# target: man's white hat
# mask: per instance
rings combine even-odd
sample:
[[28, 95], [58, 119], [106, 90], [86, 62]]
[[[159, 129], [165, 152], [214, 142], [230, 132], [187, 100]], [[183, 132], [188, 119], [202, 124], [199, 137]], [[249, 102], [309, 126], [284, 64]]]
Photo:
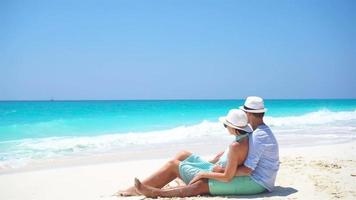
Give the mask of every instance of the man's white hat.
[[261, 97], [253, 96], [249, 96], [251, 97], [247, 97], [245, 102], [244, 105], [245, 106], [240, 106], [240, 109], [246, 112], [253, 113], [264, 113], [268, 110], [264, 107], [264, 102], [262, 98]]
[[236, 129], [242, 130], [248, 132], [254, 132], [248, 123], [247, 115], [242, 110], [236, 109], [231, 109], [228, 113], [228, 115], [223, 117], [221, 117], [220, 116], [219, 121], [226, 125]]

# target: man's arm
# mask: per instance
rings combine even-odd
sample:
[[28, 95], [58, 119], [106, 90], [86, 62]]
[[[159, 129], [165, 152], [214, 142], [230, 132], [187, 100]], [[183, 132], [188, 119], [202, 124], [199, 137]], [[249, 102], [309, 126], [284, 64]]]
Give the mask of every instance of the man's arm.
[[251, 174], [253, 170], [249, 168], [244, 165], [242, 165], [238, 167], [236, 171], [235, 176], [247, 176], [251, 175]]
[[262, 155], [265, 149], [264, 140], [267, 136], [264, 132], [259, 132], [261, 131], [253, 133], [253, 134], [249, 141], [250, 141], [249, 146], [249, 151], [246, 159], [243, 165], [239, 166], [237, 170], [235, 176], [249, 176], [257, 166]]

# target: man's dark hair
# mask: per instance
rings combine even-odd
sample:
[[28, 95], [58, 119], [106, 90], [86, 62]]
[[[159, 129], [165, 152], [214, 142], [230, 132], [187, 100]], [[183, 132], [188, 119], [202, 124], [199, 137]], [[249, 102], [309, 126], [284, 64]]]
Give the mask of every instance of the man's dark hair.
[[265, 113], [251, 113], [254, 117], [259, 118], [263, 118]]

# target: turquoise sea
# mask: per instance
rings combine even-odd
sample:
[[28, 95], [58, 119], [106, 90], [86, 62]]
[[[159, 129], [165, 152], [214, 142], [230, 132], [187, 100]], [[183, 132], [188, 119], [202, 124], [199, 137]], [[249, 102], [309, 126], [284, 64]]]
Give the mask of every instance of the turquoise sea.
[[[224, 130], [217, 120], [221, 116], [225, 115], [229, 109], [236, 108], [243, 104], [243, 100], [120, 100], [116, 101], [0, 101], [0, 168], [15, 167], [20, 166], [29, 161], [33, 160], [75, 155], [79, 153], [99, 153], [140, 145], [182, 142], [187, 139], [192, 140], [202, 137], [209, 138], [220, 134]], [[282, 139], [300, 136], [315, 136], [345, 141], [354, 139], [356, 134], [356, 99], [338, 99], [336, 100], [266, 100], [265, 104], [268, 109], [266, 116], [266, 121], [273, 129], [277, 137]]]

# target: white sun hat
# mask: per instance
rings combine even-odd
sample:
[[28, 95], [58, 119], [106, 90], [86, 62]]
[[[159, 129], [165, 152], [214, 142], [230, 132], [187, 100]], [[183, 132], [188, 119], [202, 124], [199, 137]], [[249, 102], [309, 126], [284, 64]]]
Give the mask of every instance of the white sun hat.
[[242, 110], [238, 109], [231, 109], [228, 113], [228, 115], [223, 117], [221, 117], [220, 116], [219, 121], [228, 126], [236, 129], [241, 130], [248, 132], [254, 132], [248, 123], [247, 115]]
[[253, 113], [264, 113], [268, 110], [264, 107], [264, 102], [262, 98], [260, 97], [254, 96], [251, 96], [247, 97], [245, 102], [244, 105], [245, 106], [240, 106], [240, 109], [246, 112]]

